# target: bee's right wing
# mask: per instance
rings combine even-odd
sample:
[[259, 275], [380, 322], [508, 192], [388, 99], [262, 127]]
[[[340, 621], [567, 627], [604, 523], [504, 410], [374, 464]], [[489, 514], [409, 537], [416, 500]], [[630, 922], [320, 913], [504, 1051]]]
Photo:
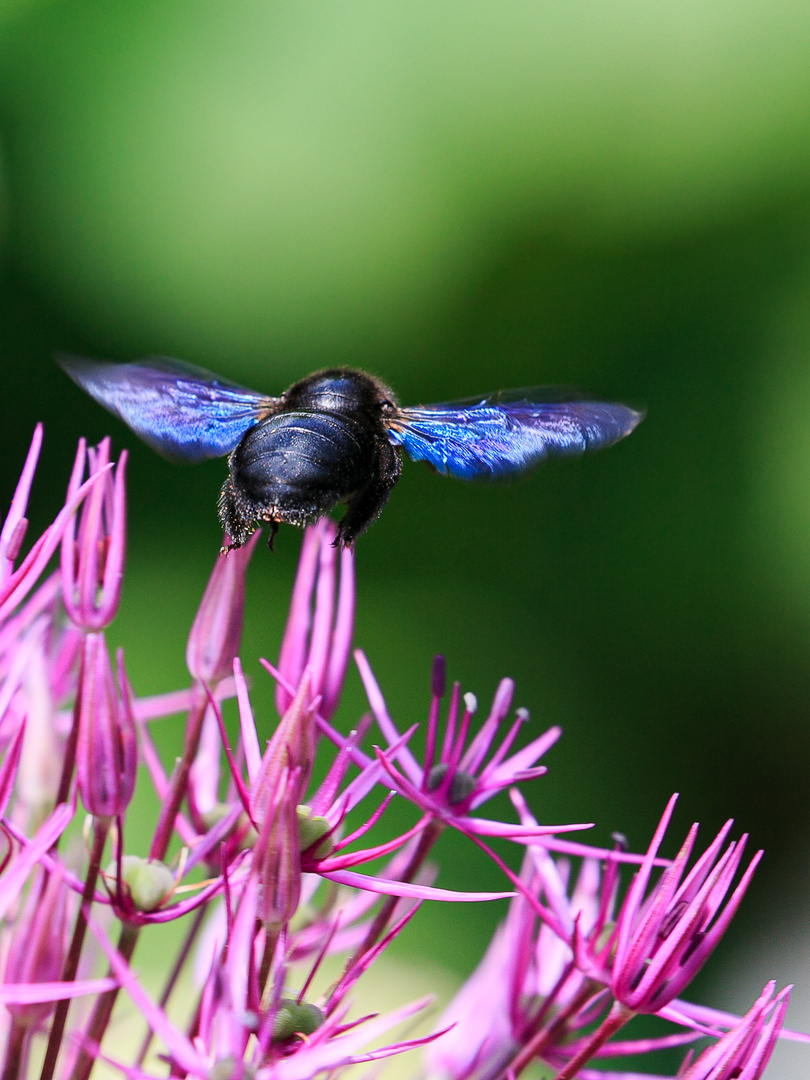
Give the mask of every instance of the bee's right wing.
[[412, 460], [425, 460], [439, 473], [470, 481], [507, 479], [529, 471], [546, 459], [575, 456], [609, 446], [630, 433], [643, 417], [643, 413], [618, 403], [584, 400], [548, 387], [534, 387], [529, 389], [499, 392], [480, 399], [400, 409], [387, 423], [389, 441], [402, 447]]
[[57, 362], [82, 389], [126, 424], [154, 450], [169, 460], [194, 463], [227, 454], [236, 446], [246, 431], [277, 408], [277, 400], [249, 390], [194, 365], [164, 357], [151, 357], [139, 362], [120, 364], [68, 355], [57, 355]]

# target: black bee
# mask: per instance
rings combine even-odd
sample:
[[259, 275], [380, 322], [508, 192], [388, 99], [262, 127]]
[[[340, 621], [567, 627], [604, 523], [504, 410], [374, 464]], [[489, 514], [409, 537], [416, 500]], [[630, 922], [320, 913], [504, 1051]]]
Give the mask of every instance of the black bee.
[[228, 454], [229, 474], [219, 496], [219, 518], [233, 548], [243, 545], [261, 522], [270, 525], [270, 545], [280, 522], [304, 527], [344, 501], [348, 507], [339, 525], [336, 544], [351, 544], [380, 514], [401, 471], [400, 448], [413, 460], [426, 460], [436, 471], [466, 480], [492, 480], [526, 472], [548, 457], [576, 455], [610, 445], [631, 432], [643, 415], [620, 404], [573, 399], [543, 402], [550, 392], [540, 387], [447, 404], [400, 408], [390, 390], [379, 380], [361, 371], [338, 367], [309, 375], [275, 398], [261, 395], [190, 364], [163, 357], [122, 365], [61, 355], [58, 362], [78, 385], [123, 421], [154, 450], [173, 461], [195, 462]]

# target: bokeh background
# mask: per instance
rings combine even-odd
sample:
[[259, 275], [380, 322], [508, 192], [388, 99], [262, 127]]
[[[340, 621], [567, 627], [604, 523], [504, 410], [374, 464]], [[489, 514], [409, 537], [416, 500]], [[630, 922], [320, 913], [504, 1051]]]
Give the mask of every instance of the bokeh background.
[[[183, 469], [160, 461], [69, 383], [51, 360], [55, 348], [122, 360], [158, 353], [186, 358], [269, 394], [322, 365], [353, 364], [382, 376], [406, 404], [463, 397], [503, 387], [562, 382], [649, 409], [633, 438], [595, 458], [553, 465], [522, 484], [486, 489], [439, 480], [418, 464], [407, 467], [384, 515], [358, 546], [358, 637], [403, 728], [424, 715], [431, 655], [445, 652], [451, 674], [486, 703], [502, 675], [513, 675], [536, 732], [554, 722], [566, 729], [531, 803], [545, 821], [596, 821], [599, 842], [617, 828], [642, 848], [670, 792], [681, 791], [676, 833], [700, 819], [707, 840], [729, 815], [768, 855], [713, 970], [696, 991], [711, 1002], [744, 1009], [769, 976], [798, 983], [792, 1023], [810, 1024], [808, 861], [810, 709], [810, 6], [793, 0], [621, 1], [607, 5], [536, 0], [278, 4], [262, 0], [141, 0], [136, 4], [7, 0], [0, 6], [0, 497], [6, 506], [35, 421], [45, 421], [46, 443], [34, 499], [35, 524], [44, 525], [60, 503], [78, 435], [130, 447], [130, 562], [122, 612], [110, 637], [125, 646], [135, 687], [143, 694], [182, 685], [185, 637], [220, 538], [213, 508], [225, 463]], [[255, 657], [275, 654], [300, 537], [289, 528], [252, 560], [244, 656], [270, 729], [272, 693]], [[431, 911], [412, 953], [467, 972], [499, 912]], [[488, 881], [485, 868], [448, 843], [446, 877]], [[364, 706], [358, 678], [352, 674], [341, 711], [347, 729]]]

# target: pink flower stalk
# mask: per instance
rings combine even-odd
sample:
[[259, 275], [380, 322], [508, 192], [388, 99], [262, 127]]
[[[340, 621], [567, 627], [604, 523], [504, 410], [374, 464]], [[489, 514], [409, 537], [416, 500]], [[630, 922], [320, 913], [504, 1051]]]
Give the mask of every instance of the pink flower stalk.
[[297, 770], [286, 766], [276, 774], [272, 790], [265, 792], [265, 810], [258, 837], [255, 843], [252, 869], [259, 881], [258, 914], [268, 933], [278, 933], [292, 918], [297, 910], [301, 889], [300, 841], [297, 808], [300, 783]]
[[[298, 687], [306, 667], [310, 672], [312, 698], [320, 696], [319, 715], [327, 720], [332, 716], [338, 703], [350, 652], [354, 606], [354, 555], [352, 547], [335, 548], [336, 527], [325, 518], [306, 530], [288, 618], [279, 655], [278, 668], [281, 677], [276, 690], [276, 705], [280, 716], [289, 708], [292, 696], [287, 686]], [[339, 586], [337, 571], [338, 561], [340, 565]]]
[[4, 584], [13, 572], [13, 565], [20, 552], [27, 528], [28, 522], [25, 513], [38, 458], [42, 443], [43, 431], [42, 425], [38, 424], [35, 429], [27, 457], [7, 515], [0, 533], [0, 587]]
[[224, 550], [216, 561], [191, 628], [186, 651], [187, 668], [193, 677], [207, 684], [215, 683], [231, 674], [234, 660], [239, 652], [244, 613], [245, 581], [246, 570], [260, 534], [258, 530], [245, 545], [236, 549]]
[[[108, 625], [116, 614], [120, 598], [125, 552], [125, 471], [127, 452], [123, 451], [114, 473], [110, 471], [110, 441], [107, 437], [94, 449], [87, 451], [89, 476], [100, 478], [85, 500], [76, 524], [76, 515], [70, 518], [63, 536], [61, 552], [62, 600], [68, 615], [76, 625], [87, 631], [97, 631]], [[68, 500], [78, 492], [84, 471], [86, 444], [81, 439], [68, 489]]]
[[99, 818], [112, 818], [124, 814], [134, 792], [137, 762], [136, 736], [129, 687], [124, 670], [122, 653], [118, 655], [118, 685], [116, 689], [103, 633], [90, 633], [85, 637], [77, 696], [78, 704], [78, 739], [76, 757], [77, 780], [82, 801], [88, 812]]
[[[25, 905], [15, 925], [3, 976], [3, 982], [7, 984], [43, 984], [59, 980], [67, 945], [67, 908], [68, 894], [58, 873], [47, 875], [39, 869], [32, 876]], [[52, 1010], [52, 1002], [20, 1002], [8, 1001], [7, 1007], [17, 1025], [28, 1027], [40, 1024]]]

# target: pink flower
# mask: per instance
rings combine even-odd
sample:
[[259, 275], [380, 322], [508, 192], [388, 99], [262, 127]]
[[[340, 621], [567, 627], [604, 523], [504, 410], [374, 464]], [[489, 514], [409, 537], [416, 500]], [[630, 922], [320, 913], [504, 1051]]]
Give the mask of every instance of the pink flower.
[[258, 530], [249, 541], [240, 548], [223, 551], [215, 562], [190, 632], [186, 652], [186, 664], [192, 676], [205, 683], [214, 683], [231, 674], [234, 660], [239, 652], [244, 612], [245, 580], [246, 570], [260, 534]]
[[547, 770], [534, 764], [560, 736], [560, 728], [553, 727], [510, 756], [509, 751], [520, 729], [528, 722], [529, 714], [525, 709], [518, 709], [501, 742], [488, 758], [499, 729], [509, 712], [514, 686], [510, 679], [503, 679], [497, 689], [489, 715], [468, 743], [469, 727], [478, 705], [473, 694], [465, 694], [462, 701], [458, 684], [452, 689], [446, 722], [442, 731], [440, 720], [440, 703], [445, 691], [444, 660], [441, 656], [435, 658], [431, 675], [431, 703], [429, 708], [424, 759], [421, 765], [411, 752], [390, 717], [382, 694], [363, 653], [357, 650], [355, 657], [372, 711], [383, 735], [394, 751], [377, 751], [377, 756], [395, 790], [441, 825], [449, 825], [470, 836], [506, 838], [525, 842], [542, 835], [591, 827], [587, 825], [546, 826], [514, 824], [473, 817], [470, 812], [510, 785], [541, 777]]
[[756, 1080], [763, 1075], [778, 1037], [787, 1008], [791, 988], [787, 987], [774, 996], [775, 982], [769, 982], [748, 1013], [712, 1046], [703, 1051], [692, 1064], [688, 1057], [678, 1074], [677, 1080]]
[[118, 686], [115, 685], [103, 633], [88, 633], [84, 643], [78, 692], [78, 739], [76, 757], [77, 778], [82, 801], [87, 811], [97, 817], [108, 818], [123, 815], [134, 792], [137, 761], [136, 736], [129, 688], [124, 671], [122, 653], [118, 655]]
[[648, 891], [654, 861], [673, 810], [676, 796], [672, 796], [666, 808], [641, 867], [631, 885], [617, 917], [612, 958], [608, 958], [606, 948], [599, 951], [599, 960], [610, 965], [610, 985], [615, 998], [633, 1012], [658, 1012], [684, 989], [703, 965], [725, 931], [740, 903], [762, 854], [758, 851], [749, 863], [728, 901], [726, 897], [742, 858], [746, 837], [721, 849], [733, 822], [728, 821], [685, 877], [686, 865], [694, 844], [698, 826], [693, 825], [672, 865], [661, 872], [658, 882]]
[[[90, 478], [100, 478], [85, 500], [76, 524], [76, 516], [71, 517], [63, 536], [61, 553], [62, 599], [68, 615], [76, 625], [87, 631], [99, 630], [109, 624], [117, 611], [121, 589], [125, 551], [125, 486], [124, 477], [127, 453], [123, 451], [114, 473], [108, 471], [110, 466], [109, 452], [110, 442], [108, 437], [88, 453]], [[81, 439], [68, 489], [68, 502], [79, 490], [85, 462], [85, 442]]]
[[[64, 507], [23, 557], [25, 515], [41, 438], [38, 428], [0, 538], [0, 981], [2, 1067], [5, 1080], [23, 1078], [45, 1034], [41, 1079], [88, 1080], [97, 1059], [106, 1060], [131, 1080], [147, 1080], [155, 1072], [209, 1080], [307, 1080], [433, 1043], [429, 1069], [451, 1080], [492, 1080], [519, 1075], [535, 1059], [558, 1070], [558, 1080], [598, 1076], [587, 1064], [684, 1043], [707, 1033], [718, 1043], [681, 1069], [682, 1080], [757, 1080], [781, 1028], [787, 997], [769, 986], [743, 1021], [675, 997], [711, 952], [741, 899], [759, 856], [741, 872], [742, 844], [727, 844], [728, 825], [689, 871], [694, 829], [672, 864], [658, 856], [671, 802], [644, 857], [594, 848], [554, 835], [583, 826], [540, 826], [515, 787], [510, 792], [517, 823], [477, 818], [478, 807], [510, 785], [531, 783], [546, 771], [538, 761], [560, 734], [555, 727], [515, 750], [529, 714], [511, 710], [512, 682], [501, 681], [487, 718], [472, 735], [478, 702], [455, 685], [445, 708], [444, 661], [433, 663], [425, 756], [418, 761], [408, 746], [414, 729], [397, 730], [363, 653], [356, 658], [382, 738], [372, 753], [362, 747], [372, 716], [332, 727], [350, 649], [354, 600], [353, 556], [333, 548], [334, 527], [324, 521], [307, 531], [277, 672], [281, 721], [270, 733], [254, 714], [238, 657], [250, 545], [217, 559], [187, 642], [191, 686], [150, 698], [134, 696], [119, 652], [114, 676], [104, 635], [118, 605], [124, 554], [124, 458], [112, 469], [108, 442], [76, 457]], [[351, 998], [391, 944], [418, 919], [422, 900], [468, 903], [509, 897], [509, 911], [480, 964], [431, 1037], [405, 1040], [391, 1029], [420, 1011], [423, 1000], [385, 1014], [354, 1018]], [[433, 845], [447, 825], [488, 853], [505, 874], [503, 891], [471, 892], [436, 885]], [[130, 961], [139, 942], [139, 963], [156, 923], [177, 920], [185, 932], [179, 953], [167, 957], [160, 1003], [145, 992]], [[158, 798], [151, 839], [132, 852], [131, 804], [139, 755]], [[149, 1030], [138, 1055], [125, 1058], [112, 1016], [117, 993], [127, 995]], [[623, 1026], [644, 1010], [674, 1025], [674, 1031], [634, 1041], [615, 1038]], [[168, 1001], [199, 936], [204, 940], [188, 1010]], [[174, 767], [165, 767], [149, 731], [154, 720], [185, 712], [185, 723], [167, 727]], [[493, 837], [518, 843], [525, 859], [519, 876], [484, 842]], [[386, 830], [395, 797], [411, 803], [416, 819], [402, 831]], [[233, 739], [219, 703], [236, 692], [240, 729]], [[620, 863], [641, 864], [621, 901]], [[93, 818], [81, 844], [76, 792]], [[105, 978], [87, 979], [100, 948], [109, 967]], [[342, 954], [338, 978], [320, 971], [325, 956]], [[552, 850], [583, 859], [578, 873]], [[91, 995], [84, 1012], [68, 1006], [79, 995]], [[48, 571], [61, 541], [61, 570]]]
[[[38, 872], [32, 876], [24, 908], [16, 924], [5, 968], [3, 981], [8, 984], [45, 984], [58, 981], [64, 961], [67, 943], [67, 893], [60, 875]], [[52, 1002], [8, 1001], [7, 1006], [17, 1024], [27, 1026], [39, 1024], [52, 1010]]]
[[[342, 547], [339, 552], [334, 545], [337, 529], [325, 517], [305, 531], [293, 593], [278, 662], [279, 681], [276, 691], [276, 706], [281, 716], [286, 712], [293, 695], [287, 688], [299, 685], [305, 669], [309, 669], [312, 697], [320, 697], [319, 715], [328, 721], [337, 706], [350, 652], [354, 609], [354, 553], [351, 547]], [[337, 571], [338, 561], [340, 566], [339, 585]]]

